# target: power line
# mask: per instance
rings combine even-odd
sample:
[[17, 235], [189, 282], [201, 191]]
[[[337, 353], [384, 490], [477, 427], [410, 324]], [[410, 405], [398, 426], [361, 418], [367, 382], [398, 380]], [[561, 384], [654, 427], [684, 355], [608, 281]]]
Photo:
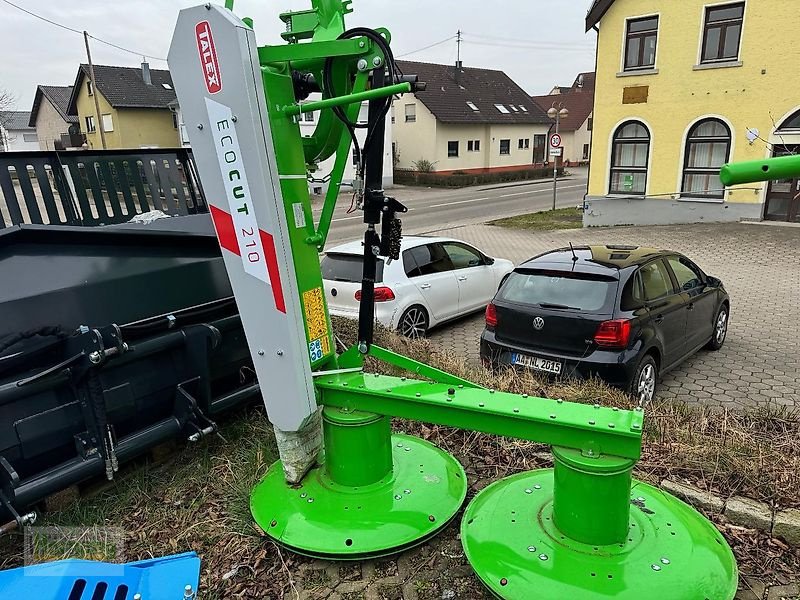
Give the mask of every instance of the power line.
[[593, 45], [566, 42], [550, 41], [540, 41], [528, 39], [520, 39], [471, 33], [462, 31], [462, 35], [466, 33], [469, 37], [473, 37], [486, 40], [492, 40], [504, 43], [513, 43], [525, 45], [536, 45], [558, 47], [573, 47], [581, 49], [594, 49]]
[[485, 46], [508, 48], [526, 50], [552, 51], [565, 52], [592, 52], [595, 50], [590, 47], [565, 47], [534, 45], [525, 45], [510, 43], [490, 42], [476, 41], [466, 38], [463, 43]]
[[[85, 32], [73, 28], [50, 19], [31, 11], [8, 0], [0, 0], [6, 4], [20, 11], [47, 23], [68, 31], [81, 35]], [[118, 45], [103, 39], [87, 34], [90, 38], [98, 42], [128, 53], [152, 59], [166, 62], [165, 58], [149, 55], [145, 53], [135, 51]]]
[[413, 54], [441, 45], [450, 41], [457, 38], [455, 36], [451, 36], [447, 38], [426, 46], [396, 56], [396, 58], [401, 58]]

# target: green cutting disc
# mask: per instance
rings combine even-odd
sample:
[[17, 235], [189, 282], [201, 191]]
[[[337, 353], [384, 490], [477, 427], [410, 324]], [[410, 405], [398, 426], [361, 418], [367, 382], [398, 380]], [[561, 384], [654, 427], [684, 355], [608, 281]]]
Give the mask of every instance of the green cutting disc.
[[330, 481], [322, 467], [313, 468], [298, 486], [286, 484], [280, 462], [273, 464], [251, 495], [251, 511], [256, 521], [269, 537], [297, 553], [320, 558], [351, 560], [391, 554], [423, 542], [438, 532], [456, 515], [466, 496], [467, 481], [463, 468], [455, 458], [431, 444], [412, 436], [392, 435], [393, 474], [372, 485], [359, 488], [342, 486]]
[[[555, 527], [552, 519], [553, 471], [549, 469], [522, 473], [496, 482], [480, 492], [467, 507], [461, 526], [462, 543], [468, 559], [479, 578], [496, 596], [509, 600], [551, 599], [566, 600], [601, 599], [640, 599], [649, 595], [662, 600], [731, 600], [737, 591], [738, 570], [730, 547], [716, 528], [694, 509], [658, 488], [634, 480], [631, 493], [631, 514], [628, 538], [622, 543], [603, 546], [586, 545], [566, 539]], [[597, 506], [597, 519], [603, 519], [602, 507]]]

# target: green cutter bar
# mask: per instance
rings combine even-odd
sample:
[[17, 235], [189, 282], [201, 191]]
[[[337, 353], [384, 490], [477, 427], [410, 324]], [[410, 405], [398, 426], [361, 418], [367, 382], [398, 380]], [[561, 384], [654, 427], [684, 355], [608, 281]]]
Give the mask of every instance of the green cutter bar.
[[[375, 256], [396, 257], [403, 207], [380, 190], [384, 125], [390, 97], [421, 89], [413, 77], [400, 74], [391, 55], [388, 30], [344, 29], [350, 2], [313, 0], [310, 10], [282, 14], [286, 46], [257, 46], [251, 22], [211, 4], [181, 11], [170, 52], [170, 66], [271, 422], [275, 427], [281, 456], [252, 492], [251, 509], [256, 522], [268, 537], [302, 555], [347, 560], [391, 554], [419, 544], [437, 533], [458, 514], [467, 495], [466, 473], [454, 457], [424, 440], [391, 432], [390, 418], [397, 417], [550, 444], [555, 468], [521, 473], [498, 481], [478, 493], [466, 507], [461, 525], [461, 540], [473, 570], [493, 594], [506, 599], [637, 598], [650, 592], [661, 599], [733, 599], [739, 575], [732, 551], [717, 529], [694, 509], [660, 489], [631, 478], [640, 455], [645, 413], [493, 391], [372, 344], [371, 296]], [[354, 191], [366, 223], [363, 298], [358, 345], [337, 356], [324, 294], [317, 252], [323, 250], [352, 143], [362, 102], [369, 104], [369, 119], [359, 147]], [[797, 157], [723, 168], [726, 185], [800, 172]], [[305, 175], [328, 157], [334, 158], [329, 188], [315, 224]], [[394, 377], [364, 372], [366, 357], [387, 363], [415, 377]], [[314, 135], [302, 136], [299, 122], [305, 112], [317, 113]], [[309, 93], [321, 93], [321, 99], [303, 101]]]

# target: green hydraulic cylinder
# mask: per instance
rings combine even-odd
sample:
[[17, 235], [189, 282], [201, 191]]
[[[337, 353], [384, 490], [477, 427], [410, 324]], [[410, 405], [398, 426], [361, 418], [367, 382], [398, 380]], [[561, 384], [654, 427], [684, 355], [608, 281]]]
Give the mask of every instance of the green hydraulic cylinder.
[[792, 155], [767, 159], [726, 164], [721, 169], [720, 177], [723, 184], [727, 186], [766, 181], [796, 178], [800, 176], [800, 155]]

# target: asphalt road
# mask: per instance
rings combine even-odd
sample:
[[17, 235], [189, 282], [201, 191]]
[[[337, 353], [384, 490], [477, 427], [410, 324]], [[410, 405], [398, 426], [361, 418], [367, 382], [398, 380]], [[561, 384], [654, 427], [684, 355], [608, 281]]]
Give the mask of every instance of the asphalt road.
[[[552, 182], [547, 180], [494, 186], [481, 186], [451, 190], [409, 187], [394, 188], [388, 192], [408, 207], [410, 211], [402, 216], [404, 234], [419, 234], [462, 225], [481, 223], [494, 219], [550, 209], [552, 205]], [[348, 214], [349, 195], [342, 193], [334, 215], [327, 247], [362, 237], [365, 228], [362, 214], [358, 212]], [[587, 180], [585, 171], [560, 180], [557, 207], [573, 207], [582, 203], [586, 192]], [[314, 207], [315, 220], [319, 217], [320, 207]]]

